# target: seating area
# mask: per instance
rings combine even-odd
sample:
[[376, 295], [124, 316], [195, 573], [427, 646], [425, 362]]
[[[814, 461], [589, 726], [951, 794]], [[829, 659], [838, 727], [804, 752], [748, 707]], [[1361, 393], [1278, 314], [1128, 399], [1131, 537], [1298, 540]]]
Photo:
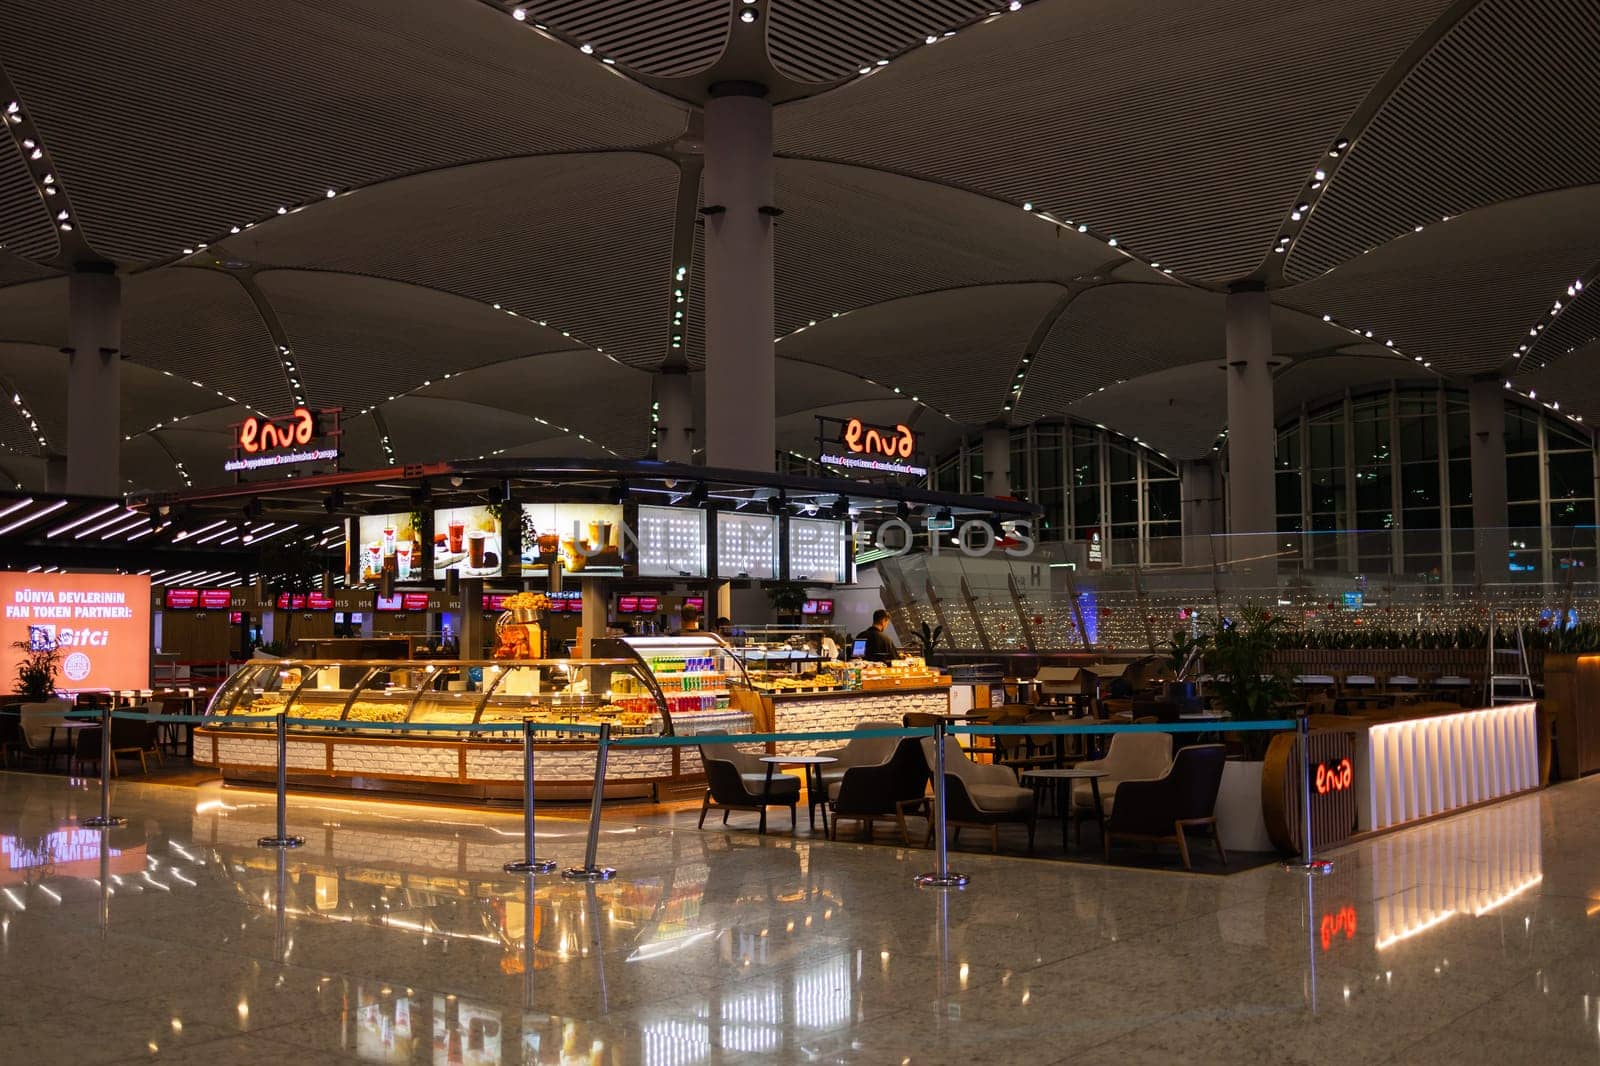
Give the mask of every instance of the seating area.
[[[99, 708], [93, 698], [61, 699], [22, 703], [0, 710], [0, 768], [30, 769], [48, 772], [62, 770], [71, 774], [98, 773], [102, 750], [101, 725], [96, 721], [67, 717], [70, 712]], [[138, 759], [140, 774], [148, 774], [151, 764], [164, 767], [166, 753], [177, 749], [178, 737], [161, 723], [120, 717], [112, 719], [112, 775], [121, 775], [121, 761]], [[117, 708], [121, 711], [152, 715], [163, 713], [160, 701], [148, 701]]]

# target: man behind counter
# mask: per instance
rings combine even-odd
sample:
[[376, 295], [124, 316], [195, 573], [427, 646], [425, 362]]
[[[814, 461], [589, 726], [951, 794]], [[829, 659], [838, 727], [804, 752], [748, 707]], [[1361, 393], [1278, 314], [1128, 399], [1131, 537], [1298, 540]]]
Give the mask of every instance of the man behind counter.
[[874, 612], [871, 625], [856, 636], [856, 640], [866, 642], [862, 657], [867, 660], [884, 663], [893, 663], [897, 657], [898, 650], [892, 640], [888, 638], [885, 631], [891, 618], [888, 611], [881, 609]]

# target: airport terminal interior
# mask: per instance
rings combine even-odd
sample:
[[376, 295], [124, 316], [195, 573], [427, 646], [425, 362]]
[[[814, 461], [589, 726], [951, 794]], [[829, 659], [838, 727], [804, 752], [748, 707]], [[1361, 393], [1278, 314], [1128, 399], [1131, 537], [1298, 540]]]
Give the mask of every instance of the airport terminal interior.
[[0, 1048], [17, 1064], [362, 1062], [438, 1066], [1059, 1063], [1593, 1063], [1600, 1054], [1600, 441], [1600, 137], [1600, 9], [1579, 0], [878, 0], [163, 0], [0, 0]]

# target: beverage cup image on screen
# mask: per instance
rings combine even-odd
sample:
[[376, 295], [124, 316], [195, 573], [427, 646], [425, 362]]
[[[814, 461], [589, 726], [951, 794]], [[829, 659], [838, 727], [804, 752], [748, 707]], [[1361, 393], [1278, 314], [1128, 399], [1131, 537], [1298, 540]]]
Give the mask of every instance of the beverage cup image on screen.
[[433, 577], [441, 581], [452, 569], [465, 577], [497, 577], [502, 575], [502, 542], [499, 509], [485, 506], [440, 509], [435, 512], [433, 546]]
[[404, 581], [418, 576], [422, 558], [421, 537], [411, 514], [407, 513], [361, 515], [357, 523], [356, 559], [360, 569], [359, 580], [365, 583], [379, 582], [386, 573], [394, 574], [396, 579]]
[[522, 563], [524, 576], [545, 576], [557, 560], [567, 573], [582, 572], [591, 577], [621, 577], [624, 571], [622, 506], [613, 504], [528, 503], [522, 505]]

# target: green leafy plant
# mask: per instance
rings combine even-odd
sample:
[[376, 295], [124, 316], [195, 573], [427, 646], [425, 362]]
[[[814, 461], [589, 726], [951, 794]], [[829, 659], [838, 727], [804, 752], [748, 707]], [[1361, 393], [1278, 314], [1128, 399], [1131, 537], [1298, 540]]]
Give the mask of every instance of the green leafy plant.
[[22, 654], [16, 672], [15, 694], [31, 702], [41, 702], [51, 698], [55, 689], [55, 682], [60, 660], [59, 646], [54, 642], [39, 642], [26, 640], [14, 642], [12, 646]]
[[[1237, 720], [1256, 721], [1278, 717], [1275, 705], [1291, 699], [1293, 691], [1288, 674], [1272, 663], [1272, 653], [1277, 650], [1286, 626], [1283, 619], [1262, 608], [1246, 606], [1229, 619], [1219, 618], [1215, 627], [1197, 636], [1207, 671], [1213, 675], [1212, 690], [1223, 707]], [[1241, 734], [1254, 759], [1263, 756], [1267, 735], [1261, 732]]]
[[922, 622], [920, 628], [920, 632], [911, 637], [918, 642], [921, 648], [922, 657], [926, 660], [930, 658], [944, 632], [943, 626], [931, 626], [926, 622]]
[[806, 588], [799, 583], [786, 581], [772, 584], [767, 589], [769, 601], [777, 614], [781, 617], [799, 615], [807, 598]]

